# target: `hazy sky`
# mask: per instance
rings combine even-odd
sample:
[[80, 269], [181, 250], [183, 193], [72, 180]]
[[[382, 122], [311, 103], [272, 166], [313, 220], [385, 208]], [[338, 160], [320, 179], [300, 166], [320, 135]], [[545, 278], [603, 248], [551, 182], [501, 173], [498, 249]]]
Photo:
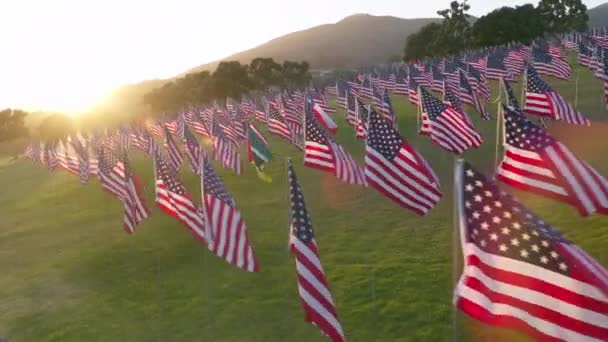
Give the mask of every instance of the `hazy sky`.
[[[410, 18], [436, 16], [435, 12], [447, 6], [450, 0], [312, 0], [300, 1], [278, 0], [218, 0], [0, 0], [0, 107], [11, 106], [65, 110], [79, 109], [92, 103], [109, 90], [118, 85], [153, 78], [169, 77], [193, 67], [257, 45], [283, 34], [321, 24], [335, 22], [346, 16], [356, 13], [366, 13]], [[472, 15], [482, 15], [499, 6], [523, 4], [527, 1], [503, 0], [470, 0]], [[585, 0], [586, 5], [590, 8], [607, 0]]]

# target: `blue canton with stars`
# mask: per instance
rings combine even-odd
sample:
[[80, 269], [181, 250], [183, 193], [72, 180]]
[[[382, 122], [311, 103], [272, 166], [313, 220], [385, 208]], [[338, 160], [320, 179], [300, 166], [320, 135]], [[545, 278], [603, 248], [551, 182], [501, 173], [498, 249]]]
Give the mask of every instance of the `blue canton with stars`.
[[561, 243], [569, 244], [557, 230], [537, 217], [507, 193], [500, 191], [494, 183], [465, 163], [463, 179], [463, 198], [467, 229], [465, 235], [468, 242], [473, 243], [482, 250], [488, 253], [499, 255], [538, 266], [558, 273], [569, 274], [572, 265], [566, 259], [561, 256], [556, 248], [556, 244]]
[[367, 140], [367, 144], [376, 151], [377, 151], [387, 160], [392, 161], [398, 154], [402, 146], [402, 139], [398, 131], [392, 127], [392, 123], [382, 117], [371, 108], [369, 116], [369, 122]]
[[542, 80], [536, 71], [532, 66], [528, 65], [527, 74], [527, 81], [526, 79], [527, 87], [527, 91], [533, 93], [537, 93], [537, 94], [549, 91], [554, 91], [547, 83]]
[[519, 112], [521, 112], [521, 108], [518, 101], [513, 92], [512, 88], [507, 80], [503, 80], [503, 88], [506, 94], [507, 100], [507, 106], [511, 107], [515, 110]]
[[421, 92], [421, 100], [423, 111], [428, 114], [429, 119], [435, 121], [445, 110], [445, 105], [426, 90], [422, 87], [420, 88]]
[[232, 207], [236, 207], [235, 206], [234, 200], [230, 194], [226, 189], [220, 177], [216, 174], [208, 160], [205, 157], [203, 163], [203, 179], [204, 191], [206, 195], [210, 195], [219, 199], [219, 200]]
[[464, 89], [470, 94], [472, 94], [472, 89], [469, 83], [465, 74], [462, 70], [459, 71], [460, 81], [460, 87]]
[[310, 216], [306, 207], [301, 186], [298, 181], [291, 161], [289, 161], [288, 164], [289, 189], [290, 197], [291, 235], [294, 236], [305, 244], [310, 242], [314, 237]]
[[545, 148], [549, 145], [554, 144], [556, 141], [541, 128], [529, 121], [521, 114], [503, 106], [504, 112], [506, 132], [506, 140], [508, 144], [514, 147], [525, 150], [537, 152]]
[[328, 145], [328, 138], [324, 131], [317, 122], [317, 119], [310, 113], [306, 113], [306, 140], [314, 142], [321, 145]]
[[453, 108], [461, 112], [463, 111], [463, 104], [459, 97], [457, 96], [456, 95], [450, 86], [446, 85], [445, 88], [445, 100], [449, 102]]
[[184, 186], [178, 181], [177, 176], [177, 172], [164, 161], [162, 156], [156, 156], [156, 165], [158, 178], [163, 182], [170, 191], [179, 195], [184, 196], [186, 193]]

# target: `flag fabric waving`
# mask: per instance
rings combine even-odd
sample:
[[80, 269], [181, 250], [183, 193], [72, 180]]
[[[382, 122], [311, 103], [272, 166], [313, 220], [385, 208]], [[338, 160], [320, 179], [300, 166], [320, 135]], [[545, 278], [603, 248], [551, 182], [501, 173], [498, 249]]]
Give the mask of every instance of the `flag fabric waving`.
[[500, 83], [501, 81], [501, 86], [505, 94], [506, 104], [506, 105], [516, 111], [521, 112], [521, 108], [519, 102], [515, 96], [513, 92], [512, 88], [507, 80], [501, 78]]
[[186, 127], [184, 127], [183, 132], [183, 136], [184, 150], [187, 157], [190, 163], [192, 171], [197, 174], [199, 167], [199, 163], [201, 155], [204, 152], [201, 147], [198, 141], [192, 132]]
[[337, 310], [327, 282], [324, 270], [321, 263], [318, 246], [314, 237], [310, 216], [306, 207], [302, 189], [297, 179], [292, 164], [288, 161], [288, 173], [290, 198], [289, 247], [295, 258], [298, 289], [299, 296], [304, 309], [306, 321], [318, 327], [322, 333], [330, 338], [335, 342], [344, 342], [345, 338], [343, 330], [337, 314]]
[[203, 243], [207, 244], [207, 237], [203, 215], [203, 211], [193, 202], [192, 198], [187, 192], [185, 188], [177, 178], [177, 171], [170, 166], [164, 159], [162, 155], [158, 154], [154, 156], [155, 168], [156, 185], [155, 189], [156, 197], [155, 201], [161, 210], [180, 221], [185, 227], [189, 229], [195, 238]]
[[516, 188], [559, 200], [577, 207], [582, 216], [589, 215], [596, 211], [603, 214], [608, 214], [608, 181], [588, 164], [575, 156], [567, 147], [556, 140], [541, 128], [529, 121], [523, 115], [504, 107], [505, 139], [505, 156], [498, 169], [497, 179]]
[[442, 195], [439, 189], [439, 183], [437, 177], [428, 164], [418, 152], [414, 150], [392, 125], [391, 123], [371, 109], [369, 113], [365, 163], [365, 175], [368, 183], [390, 199], [402, 206], [415, 212], [420, 215], [424, 215], [437, 204]]
[[119, 165], [122, 166], [122, 176], [124, 188], [124, 199], [122, 200], [124, 209], [124, 227], [128, 233], [133, 233], [137, 225], [150, 216], [150, 212], [145, 202], [141, 186], [137, 178], [133, 175], [126, 151], [123, 151], [121, 161]]
[[551, 88], [547, 83], [542, 80], [536, 71], [532, 66], [528, 66], [526, 81], [526, 88], [524, 110], [528, 114], [541, 116], [563, 121], [567, 123], [578, 125], [585, 125], [590, 126], [591, 122], [579, 112], [566, 100], [556, 91]]
[[473, 90], [467, 78], [461, 69], [459, 75], [460, 79], [460, 88], [459, 94], [462, 101], [471, 105], [479, 112], [484, 120], [489, 120], [490, 118], [489, 114], [481, 102], [481, 101], [477, 95]]
[[314, 116], [307, 114], [305, 125], [305, 147], [304, 164], [309, 167], [332, 173], [340, 180], [349, 184], [366, 185], [364, 172], [345, 149], [333, 140], [320, 126]]
[[526, 334], [539, 341], [608, 341], [608, 272], [582, 249], [566, 239], [554, 228], [537, 217], [511, 196], [499, 190], [495, 184], [464, 162], [459, 162], [455, 172], [458, 220], [465, 264], [463, 273], [454, 292], [456, 306], [471, 317], [487, 324], [514, 329]]
[[290, 142], [293, 142], [293, 134], [290, 129], [285, 120], [278, 111], [273, 108], [269, 105], [268, 112], [268, 127], [270, 133], [276, 135], [285, 139]]
[[258, 272], [258, 264], [248, 237], [247, 227], [240, 214], [231, 195], [227, 191], [221, 179], [219, 178], [206, 158], [202, 156], [201, 163], [201, 179], [206, 223], [212, 237], [209, 241], [209, 247], [212, 252], [229, 263], [249, 272]]
[[453, 108], [445, 105], [422, 87], [420, 87], [420, 110], [422, 114], [423, 128], [427, 130], [421, 133], [429, 135], [432, 141], [436, 144], [453, 153], [458, 154], [462, 153], [471, 147], [479, 147], [483, 141], [481, 136], [469, 122], [467, 117]]
[[166, 147], [171, 165], [175, 170], [179, 170], [182, 163], [183, 159], [181, 152], [178, 147], [173, 138], [169, 132], [168, 126], [165, 126], [165, 147]]
[[318, 103], [313, 103], [311, 110], [314, 114], [317, 119], [332, 135], [336, 134], [338, 127], [336, 123], [333, 120], [326, 112]]
[[272, 158], [272, 154], [270, 150], [268, 142], [263, 136], [252, 124], [248, 124], [248, 160], [255, 165], [257, 173], [259, 178], [266, 181], [272, 181], [272, 178], [264, 173], [263, 172], [265, 164], [269, 162]]

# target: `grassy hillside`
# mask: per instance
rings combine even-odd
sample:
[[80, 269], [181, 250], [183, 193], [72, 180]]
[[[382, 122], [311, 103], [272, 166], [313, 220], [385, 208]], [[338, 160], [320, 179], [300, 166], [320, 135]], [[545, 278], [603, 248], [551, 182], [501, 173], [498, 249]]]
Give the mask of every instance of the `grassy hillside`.
[[[152, 163], [137, 152], [132, 154], [135, 172], [145, 184], [146, 199], [154, 214], [132, 237], [121, 231], [122, 214], [120, 204], [100, 189], [96, 181], [82, 187], [76, 177], [62, 172], [51, 173], [27, 160], [11, 161], [0, 147], [0, 269], [4, 270], [0, 282], [0, 333], [13, 341], [326, 341], [314, 326], [305, 324], [297, 293], [293, 258], [287, 248], [287, 190], [284, 158], [293, 157], [311, 214], [323, 262], [347, 338], [351, 341], [442, 341], [452, 337], [453, 262], [461, 263], [461, 256], [452, 259], [453, 204], [452, 199], [453, 158], [416, 133], [416, 110], [402, 97], [393, 97], [402, 133], [428, 159], [441, 178], [445, 199], [425, 218], [401, 209], [372, 190], [340, 184], [332, 176], [302, 166], [301, 153], [276, 138], [270, 138], [275, 158], [267, 170], [274, 178], [272, 185], [259, 181], [250, 165], [240, 178], [217, 167], [248, 223], [251, 241], [260, 261], [260, 274], [245, 274], [210, 254], [174, 220], [158, 210], [153, 203]], [[601, 84], [587, 71], [580, 72], [579, 108], [595, 120], [592, 128], [576, 128], [555, 124], [550, 129], [579, 155], [604, 174], [608, 174], [605, 134], [608, 130], [601, 101]], [[608, 217], [580, 218], [573, 208], [539, 197], [518, 193], [523, 202], [608, 266]], [[525, 337], [502, 329], [490, 328], [458, 314], [456, 330], [466, 340], [527, 341]], [[469, 111], [486, 142], [464, 157], [489, 174], [494, 160], [495, 121], [482, 122], [473, 110]], [[342, 111], [336, 117], [341, 125], [337, 140], [360, 159], [365, 147], [355, 139], [352, 129], [344, 124]], [[198, 179], [186, 167], [181, 176], [194, 197], [199, 198]], [[573, 84], [555, 80], [556, 87], [571, 100], [576, 96]]]
[[[278, 61], [289, 60], [307, 60], [313, 68], [321, 69], [334, 67], [345, 68], [351, 68], [386, 62], [392, 55], [401, 55], [407, 36], [417, 31], [423, 26], [438, 19], [423, 18], [419, 19], [406, 19], [389, 16], [376, 16], [365, 14], [357, 14], [346, 18], [334, 24], [325, 24], [308, 29], [287, 34], [256, 47], [224, 58], [221, 60], [236, 60], [242, 63], [248, 63], [256, 57], [271, 57]], [[213, 70], [220, 61], [200, 66], [188, 71]]]

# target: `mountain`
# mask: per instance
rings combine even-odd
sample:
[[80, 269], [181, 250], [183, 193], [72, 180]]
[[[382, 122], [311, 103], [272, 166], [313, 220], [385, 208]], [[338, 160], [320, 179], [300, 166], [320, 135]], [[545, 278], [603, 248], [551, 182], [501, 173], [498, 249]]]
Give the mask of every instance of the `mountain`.
[[[401, 56], [406, 37], [417, 31], [423, 26], [431, 22], [441, 20], [432, 18], [406, 19], [389, 16], [376, 16], [365, 14], [357, 14], [345, 18], [334, 24], [326, 24], [288, 34], [272, 40], [254, 48], [224, 58], [221, 60], [236, 60], [242, 63], [248, 63], [256, 57], [271, 57], [278, 61], [289, 60], [299, 61], [304, 60], [308, 61], [313, 69], [320, 69], [337, 67], [344, 68], [350, 68], [385, 62], [391, 56]], [[196, 67], [188, 72], [214, 69], [220, 61], [210, 63]]]
[[588, 24], [590, 28], [599, 27], [603, 27], [608, 26], [608, 3], [603, 3], [605, 4], [600, 5], [588, 10], [589, 20]]

